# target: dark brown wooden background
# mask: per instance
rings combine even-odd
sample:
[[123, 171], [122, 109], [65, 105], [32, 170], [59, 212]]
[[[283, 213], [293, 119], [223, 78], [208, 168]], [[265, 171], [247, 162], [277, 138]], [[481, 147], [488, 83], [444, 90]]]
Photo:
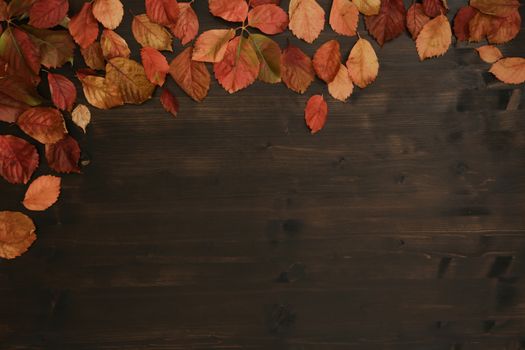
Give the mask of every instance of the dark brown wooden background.
[[[84, 161], [91, 160], [80, 175], [65, 176], [60, 203], [43, 213], [31, 213], [38, 227], [38, 240], [27, 254], [13, 261], [0, 261], [0, 349], [385, 349], [422, 350], [517, 349], [525, 347], [525, 124], [523, 87], [498, 84], [470, 45], [458, 44], [443, 57], [419, 63], [414, 44], [406, 34], [378, 50], [381, 68], [378, 80], [365, 90], [356, 90], [346, 105], [330, 98], [324, 85], [317, 81], [303, 97], [282, 87], [259, 83], [230, 97], [214, 80], [209, 96], [201, 105], [190, 101], [170, 79], [168, 86], [180, 97], [180, 116], [175, 120], [162, 110], [157, 97], [142, 106], [129, 106], [109, 111], [95, 110], [86, 136], [75, 130], [82, 144]], [[329, 102], [329, 118], [325, 129], [312, 137], [305, 126], [302, 113], [308, 96], [323, 92]], [[1, 210], [23, 210], [21, 202], [25, 188], [0, 181]], [[284, 48], [287, 38], [312, 54], [321, 43], [337, 36], [327, 27], [312, 47], [286, 33], [276, 37]], [[201, 30], [228, 25], [208, 15], [206, 0], [196, 0], [195, 6], [201, 21]], [[525, 56], [525, 32], [501, 49], [508, 56]], [[128, 40], [137, 59], [138, 47], [130, 32], [130, 11], [118, 32]], [[143, 12], [143, 0], [125, 1], [127, 9], [136, 14]], [[345, 59], [356, 38], [339, 37]], [[0, 133], [18, 133], [16, 127], [1, 124]], [[450, 17], [466, 1], [451, 1]], [[321, 2], [328, 13], [330, 1]], [[38, 173], [49, 173], [45, 165]]]

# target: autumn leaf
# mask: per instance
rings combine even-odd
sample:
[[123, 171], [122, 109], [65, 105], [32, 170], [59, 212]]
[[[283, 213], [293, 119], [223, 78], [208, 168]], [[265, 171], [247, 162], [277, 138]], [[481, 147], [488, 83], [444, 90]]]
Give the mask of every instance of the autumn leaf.
[[97, 21], [93, 15], [92, 10], [92, 3], [84, 3], [83, 7], [79, 13], [72, 17], [69, 23], [69, 31], [71, 35], [77, 44], [82, 48], [87, 48], [97, 39], [99, 31], [99, 27]]
[[520, 84], [525, 82], [525, 58], [517, 57], [511, 57], [509, 58], [503, 58], [494, 63], [490, 69], [489, 72], [495, 75], [497, 79], [505, 83], [510, 84]]
[[470, 6], [471, 6], [486, 14], [495, 16], [504, 17], [508, 16], [519, 8], [520, 4], [518, 0], [470, 0]]
[[95, 107], [102, 109], [108, 109], [125, 104], [117, 86], [117, 85], [111, 83], [107, 83], [106, 78], [92, 75], [77, 74], [78, 79], [81, 81], [84, 94], [88, 102]]
[[170, 113], [175, 117], [177, 116], [179, 108], [179, 104], [175, 96], [167, 89], [163, 89], [163, 90], [160, 97], [160, 101], [165, 110]]
[[254, 48], [246, 38], [239, 36], [229, 42], [223, 60], [214, 64], [214, 71], [216, 79], [223, 88], [231, 94], [245, 88], [255, 81], [259, 73], [260, 67], [260, 63]]
[[372, 16], [366, 16], [365, 19], [366, 26], [371, 35], [372, 35], [381, 46], [386, 42], [395, 38], [402, 34], [405, 28], [405, 8], [402, 0], [382, 0], [379, 14]]
[[197, 61], [206, 62], [221, 62], [224, 57], [228, 43], [235, 35], [235, 31], [232, 29], [215, 29], [203, 32], [197, 39], [194, 46], [192, 59]]
[[41, 64], [47, 68], [56, 68], [61, 67], [68, 62], [72, 64], [73, 61], [75, 45], [71, 36], [67, 30], [56, 30], [38, 29], [27, 26], [23, 26], [24, 30], [29, 33], [31, 39], [36, 45], [40, 54]]
[[415, 3], [408, 9], [406, 19], [407, 23], [407, 27], [413, 39], [416, 40], [416, 39], [424, 25], [429, 21], [430, 21], [430, 17], [429, 17], [424, 13], [422, 5], [418, 3]]
[[493, 17], [491, 21], [491, 28], [488, 33], [487, 37], [489, 42], [495, 44], [502, 44], [507, 42], [515, 38], [519, 32], [521, 27], [521, 18], [519, 13], [517, 10], [507, 16], [503, 18], [499, 17]]
[[21, 114], [17, 121], [17, 123], [24, 132], [42, 144], [52, 144], [62, 139], [67, 132], [62, 114], [57, 109], [45, 107], [34, 107]]
[[30, 25], [36, 28], [49, 28], [57, 26], [66, 16], [69, 9], [69, 0], [36, 0], [29, 10], [29, 25]]
[[38, 94], [36, 88], [31, 84], [21, 79], [20, 77], [7, 75], [7, 76], [0, 77], [0, 120], [8, 122], [15, 122], [18, 116], [31, 106], [36, 106], [42, 104], [42, 99]]
[[330, 15], [329, 21], [330, 25], [335, 32], [339, 34], [348, 36], [352, 36], [356, 35], [356, 33], [359, 17], [359, 12], [357, 8], [353, 2], [349, 0], [333, 0]]
[[125, 58], [117, 57], [110, 60], [109, 61], [106, 67], [106, 80], [107, 84], [116, 86], [124, 102], [134, 104], [140, 104], [150, 99], [155, 87], [147, 78], [143, 66], [135, 61]]
[[172, 39], [170, 33], [163, 27], [153, 22], [144, 14], [135, 16], [132, 22], [132, 33], [139, 44], [144, 47], [151, 47], [161, 51], [173, 51], [172, 46]]
[[212, 14], [225, 20], [232, 22], [242, 22], [246, 19], [248, 12], [248, 5], [245, 0], [209, 0], [209, 9]]
[[0, 0], [0, 21], [6, 21], [9, 17], [7, 10], [7, 2], [6, 4], [5, 0]]
[[0, 135], [0, 175], [7, 181], [13, 184], [26, 184], [29, 180], [35, 170], [38, 166], [39, 158], [36, 148], [25, 140], [11, 135]]
[[477, 10], [470, 6], [462, 6], [458, 11], [454, 19], [454, 33], [458, 40], [463, 41], [469, 40], [470, 36], [469, 23], [474, 16], [476, 14]]
[[428, 16], [432, 18], [439, 16], [441, 14], [446, 14], [448, 11], [446, 7], [444, 5], [442, 0], [423, 0], [422, 5], [424, 13]]
[[476, 42], [484, 40], [487, 35], [492, 31], [492, 22], [493, 16], [487, 15], [476, 10], [476, 12], [472, 18], [469, 22], [469, 41]]
[[271, 39], [261, 34], [250, 34], [249, 38], [257, 54], [260, 64], [260, 69], [258, 77], [259, 80], [269, 83], [277, 83], [281, 81], [281, 50], [278, 44]]
[[328, 91], [332, 97], [343, 102], [345, 102], [352, 93], [353, 91], [353, 84], [351, 78], [347, 69], [344, 65], [340, 64], [340, 68], [334, 80], [328, 84]]
[[178, 85], [193, 99], [198, 102], [202, 101], [208, 93], [210, 86], [211, 78], [205, 63], [192, 60], [192, 47], [188, 47], [181, 52], [170, 64], [170, 74]]
[[85, 49], [81, 49], [81, 53], [87, 66], [92, 69], [99, 70], [105, 70], [105, 61], [101, 46], [99, 42], [94, 42], [89, 46]]
[[354, 84], [355, 84], [361, 88], [364, 88], [374, 81], [377, 77], [379, 68], [378, 60], [375, 52], [371, 44], [365, 39], [360, 38], [353, 47], [346, 63], [348, 70]]
[[27, 16], [31, 6], [34, 4], [35, 0], [11, 0], [8, 4], [7, 9], [8, 17], [12, 18], [13, 17], [25, 17]]
[[123, 6], [120, 0], [94, 0], [92, 9], [94, 17], [102, 24], [105, 28], [113, 30], [117, 28], [120, 24], [123, 18], [124, 13]]
[[296, 92], [301, 94], [305, 92], [314, 80], [315, 76], [315, 71], [311, 59], [299, 48], [290, 44], [283, 52], [281, 56], [281, 76], [283, 81], [288, 88]]
[[160, 86], [164, 85], [166, 76], [169, 70], [169, 66], [165, 56], [161, 54], [158, 50], [149, 47], [145, 47], [141, 49], [141, 57], [146, 76], [151, 83]]
[[416, 40], [416, 45], [420, 60], [437, 56], [443, 56], [448, 49], [451, 43], [452, 34], [450, 24], [446, 16], [445, 15], [441, 15], [429, 21], [422, 29]]
[[503, 57], [502, 53], [501, 52], [497, 47], [490, 45], [486, 45], [476, 48], [476, 49], [480, 57], [484, 62], [489, 63], [494, 63]]
[[67, 134], [63, 139], [53, 144], [47, 144], [45, 147], [45, 153], [48, 165], [55, 171], [61, 173], [80, 173], [80, 169], [78, 165], [80, 158], [80, 149], [76, 140]]
[[8, 27], [2, 34], [0, 37], [0, 60], [4, 61], [6, 65], [8, 74], [18, 76], [23, 80], [36, 86], [40, 81], [39, 75], [41, 63], [40, 65], [40, 53], [37, 47], [26, 32], [18, 28]]
[[328, 109], [327, 104], [322, 95], [314, 95], [309, 98], [305, 110], [305, 120], [307, 125], [311, 131], [312, 135], [319, 131], [323, 128], [326, 122]]
[[145, 0], [146, 13], [149, 18], [154, 22], [163, 25], [168, 26], [175, 23], [177, 21], [179, 14], [179, 8], [178, 4], [176, 0]]
[[190, 3], [179, 3], [179, 14], [178, 19], [175, 24], [171, 25], [170, 28], [172, 34], [180, 40], [182, 45], [185, 45], [191, 41], [195, 38], [198, 32], [199, 28], [199, 23], [198, 18]]
[[84, 133], [86, 133], [86, 129], [89, 124], [91, 120], [91, 113], [87, 106], [83, 105], [84, 104], [80, 104], [76, 106], [76, 108], [71, 112], [72, 120], [75, 124], [76, 125], [82, 129]]
[[76, 87], [69, 79], [62, 75], [58, 74], [48, 73], [48, 79], [51, 96], [54, 105], [59, 109], [64, 110], [71, 111], [76, 100], [77, 94]]
[[249, 11], [248, 16], [248, 25], [258, 29], [263, 33], [271, 35], [280, 33], [286, 30], [289, 21], [287, 13], [280, 7], [273, 4], [263, 4]]
[[35, 231], [36, 229], [32, 220], [24, 214], [19, 212], [4, 211], [0, 213], [0, 258], [9, 259], [13, 259], [21, 255], [26, 252], [36, 239]]
[[123, 38], [115, 32], [108, 29], [104, 29], [100, 39], [100, 44], [102, 51], [104, 57], [109, 60], [116, 57], [120, 57], [129, 58], [131, 53], [127, 43], [124, 38]]
[[368, 16], [376, 15], [379, 13], [381, 5], [381, 0], [353, 0], [353, 2], [361, 13]]
[[59, 177], [48, 175], [40, 176], [31, 183], [26, 192], [23, 204], [27, 209], [34, 211], [42, 211], [46, 210], [54, 204], [55, 204], [58, 199], [60, 193], [61, 181]]
[[289, 6], [289, 28], [295, 36], [311, 44], [320, 34], [325, 25], [325, 13], [322, 7], [314, 0], [291, 0]]
[[331, 40], [326, 42], [318, 48], [314, 55], [313, 60], [313, 66], [316, 73], [318, 77], [327, 83], [329, 83], [334, 79], [338, 72], [341, 62], [340, 43], [336, 40]]
[[280, 4], [280, 0], [250, 0], [248, 1], [250, 6], [255, 7], [260, 6], [266, 4], [271, 4], [278, 5]]

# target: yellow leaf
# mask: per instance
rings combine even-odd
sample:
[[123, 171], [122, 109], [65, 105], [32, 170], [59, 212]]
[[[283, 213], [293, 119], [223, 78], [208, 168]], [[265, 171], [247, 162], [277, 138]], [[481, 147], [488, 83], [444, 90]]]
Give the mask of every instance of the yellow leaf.
[[416, 47], [421, 61], [423, 59], [444, 55], [451, 43], [452, 34], [450, 24], [446, 16], [444, 15], [440, 15], [426, 23], [423, 27], [416, 40]]
[[106, 84], [106, 78], [92, 75], [82, 76], [84, 75], [79, 75], [79, 79], [82, 83], [84, 94], [88, 102], [95, 107], [102, 109], [108, 109], [125, 104], [118, 90], [116, 85]]
[[353, 47], [346, 63], [348, 70], [353, 82], [354, 83], [361, 88], [364, 88], [371, 83], [377, 78], [379, 67], [378, 59], [374, 50], [370, 42], [365, 39], [360, 38]]
[[224, 57], [228, 43], [234, 36], [236, 32], [232, 29], [216, 29], [203, 32], [197, 39], [194, 45], [192, 59], [196, 61], [207, 62], [220, 62]]
[[480, 57], [484, 62], [489, 63], [494, 63], [503, 57], [502, 53], [501, 52], [497, 47], [490, 45], [486, 45], [481, 47], [476, 48], [477, 51]]
[[106, 67], [107, 76], [106, 74], [107, 85], [116, 86], [119, 93], [125, 103], [140, 104], [150, 99], [155, 87], [147, 78], [143, 66], [133, 60], [121, 57], [110, 59]]
[[151, 21], [146, 14], [140, 14], [142, 15], [135, 16], [132, 22], [132, 31], [135, 38], [143, 47], [151, 47], [161, 51], [173, 51], [172, 46], [172, 36], [165, 28], [158, 24]]
[[381, 0], [353, 0], [353, 2], [357, 7], [358, 9], [362, 14], [370, 16], [371, 15], [376, 15], [379, 13], [381, 5]]
[[345, 102], [352, 93], [353, 91], [353, 84], [350, 76], [346, 66], [341, 64], [338, 72], [334, 80], [328, 84], [328, 91], [332, 97], [343, 102]]
[[89, 124], [91, 120], [91, 113], [88, 108], [88, 107], [82, 104], [80, 104], [71, 112], [73, 122], [78, 126], [83, 129], [84, 133], [86, 132], [86, 128]]
[[497, 77], [500, 80], [505, 83], [510, 84], [520, 84], [525, 82], [525, 58], [517, 57], [513, 57], [509, 58], [504, 58], [494, 63], [489, 71]]
[[0, 213], [0, 258], [13, 259], [27, 251], [27, 250], [36, 239], [34, 222], [24, 214], [19, 212], [4, 211]]

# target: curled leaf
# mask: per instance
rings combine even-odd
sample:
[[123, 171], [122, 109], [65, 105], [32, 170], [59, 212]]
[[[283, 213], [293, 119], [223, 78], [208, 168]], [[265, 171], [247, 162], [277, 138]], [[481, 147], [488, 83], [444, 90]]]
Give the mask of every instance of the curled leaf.
[[110, 59], [106, 67], [106, 78], [107, 84], [116, 86], [119, 93], [125, 103], [140, 104], [151, 98], [151, 96], [155, 87], [147, 78], [143, 66], [135, 61], [121, 57]]
[[87, 106], [86, 106], [82, 104], [78, 104], [71, 114], [73, 122], [82, 129], [84, 133], [86, 133], [86, 129], [89, 124], [91, 120], [91, 113]]
[[76, 43], [82, 48], [87, 48], [97, 39], [99, 31], [98, 23], [93, 15], [92, 10], [92, 4], [86, 1], [83, 6], [79, 13], [72, 17], [69, 26], [69, 31]]
[[48, 79], [51, 96], [54, 105], [59, 109], [64, 110], [71, 111], [76, 100], [77, 94], [76, 87], [69, 79], [62, 75], [58, 74], [48, 73]]
[[248, 14], [248, 25], [258, 29], [263, 33], [271, 35], [280, 33], [284, 31], [287, 27], [289, 22], [287, 13], [280, 7], [276, 5], [272, 4], [263, 4], [252, 9]]
[[365, 39], [360, 38], [353, 47], [346, 63], [348, 70], [354, 84], [355, 84], [361, 88], [364, 88], [374, 81], [377, 77], [379, 68], [378, 60], [375, 52], [371, 44]]
[[329, 40], [319, 47], [314, 55], [313, 60], [313, 66], [316, 73], [318, 77], [327, 83], [332, 82], [339, 70], [341, 60], [340, 43], [336, 40]]
[[170, 113], [175, 117], [177, 116], [179, 108], [179, 104], [175, 96], [167, 89], [163, 89], [163, 93], [162, 91], [160, 98], [160, 101], [165, 110]]
[[206, 97], [210, 87], [211, 78], [205, 63], [192, 60], [192, 48], [188, 47], [175, 58], [170, 65], [170, 69], [169, 72], [177, 84], [194, 100], [200, 102]]
[[144, 47], [151, 47], [161, 51], [173, 51], [172, 46], [172, 38], [168, 31], [163, 27], [158, 24], [151, 21], [146, 14], [142, 14], [134, 17], [132, 23], [132, 32], [136, 40]]
[[312, 83], [315, 77], [315, 71], [311, 59], [299, 48], [290, 44], [283, 52], [281, 56], [281, 75], [283, 81], [288, 88], [298, 93], [304, 93]]
[[340, 64], [340, 68], [334, 80], [328, 84], [328, 91], [332, 97], [343, 102], [345, 102], [352, 93], [353, 91], [353, 84], [351, 78], [347, 69], [344, 65]]
[[302, 39], [311, 44], [320, 34], [325, 25], [325, 13], [322, 7], [314, 0], [291, 0], [289, 6], [289, 27], [293, 34], [300, 39]]
[[432, 57], [444, 55], [451, 43], [452, 34], [450, 24], [446, 16], [444, 15], [440, 15], [427, 23], [422, 29], [416, 40], [416, 45], [419, 56], [421, 60]]
[[35, 231], [36, 229], [32, 220], [23, 213], [17, 212], [4, 211], [0, 213], [0, 257], [6, 259], [13, 259], [25, 253], [36, 239]]
[[123, 38], [115, 32], [105, 28], [101, 36], [100, 43], [103, 55], [107, 60], [117, 57], [122, 57], [129, 58], [131, 53], [127, 43], [124, 38]]
[[209, 9], [212, 14], [225, 20], [232, 22], [242, 22], [246, 19], [248, 12], [248, 5], [245, 0], [209, 0]]
[[62, 114], [57, 109], [45, 107], [34, 107], [24, 112], [18, 119], [17, 123], [24, 132], [42, 144], [52, 144], [62, 139], [67, 132]]
[[26, 184], [39, 164], [39, 157], [36, 148], [25, 140], [11, 135], [0, 135], [0, 175], [7, 181], [13, 184]]
[[94, 0], [93, 7], [92, 11], [94, 16], [105, 28], [113, 30], [117, 28], [120, 24], [123, 18], [124, 13], [123, 6], [120, 0]]
[[489, 63], [494, 63], [503, 57], [502, 53], [501, 52], [497, 47], [490, 45], [486, 45], [476, 48], [476, 49], [480, 57], [484, 62]]
[[61, 173], [79, 173], [80, 169], [78, 165], [80, 158], [80, 149], [76, 140], [67, 134], [63, 139], [53, 144], [49, 144], [45, 146], [45, 153], [48, 164], [54, 171]]
[[165, 57], [157, 50], [149, 47], [141, 48], [141, 57], [145, 72], [148, 79], [151, 83], [160, 86], [164, 85], [166, 76], [169, 70], [169, 66], [167, 61]]
[[510, 84], [520, 84], [525, 82], [525, 58], [517, 57], [510, 57], [508, 58], [503, 58], [494, 63], [490, 69], [489, 72], [495, 75], [497, 79], [505, 83]]
[[54, 204], [55, 204], [58, 199], [60, 192], [61, 180], [59, 177], [48, 175], [40, 176], [31, 183], [26, 192], [23, 204], [27, 209], [35, 211], [42, 211], [46, 210]]
[[356, 35], [356, 33], [359, 17], [359, 12], [357, 6], [350, 0], [333, 0], [330, 15], [329, 21], [330, 25], [335, 32], [339, 34], [348, 36], [352, 36]]
[[328, 109], [327, 104], [322, 95], [314, 95], [309, 98], [305, 110], [305, 120], [307, 125], [313, 134], [321, 130], [324, 126], [326, 122], [327, 118]]
[[203, 32], [197, 39], [194, 46], [192, 59], [197, 61], [206, 62], [220, 62], [224, 57], [228, 43], [235, 35], [235, 31], [232, 29], [215, 29]]
[[184, 46], [195, 38], [198, 32], [199, 28], [199, 23], [198, 18], [190, 3], [179, 3], [179, 14], [178, 19], [175, 24], [170, 25], [170, 29], [174, 36], [178, 38], [181, 42]]

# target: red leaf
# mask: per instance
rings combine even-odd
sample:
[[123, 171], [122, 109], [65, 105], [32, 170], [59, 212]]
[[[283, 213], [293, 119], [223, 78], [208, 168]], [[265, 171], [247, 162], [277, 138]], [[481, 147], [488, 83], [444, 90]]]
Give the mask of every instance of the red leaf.
[[327, 83], [329, 83], [333, 81], [339, 70], [341, 63], [340, 43], [336, 40], [330, 40], [321, 45], [314, 55], [313, 60], [313, 66], [316, 73], [318, 77]]
[[7, 65], [7, 73], [10, 75], [15, 75], [19, 77], [23, 80], [36, 86], [40, 81], [40, 77], [38, 76], [40, 69], [40, 53], [37, 47], [26, 32], [19, 29], [18, 28], [8, 27], [2, 34], [0, 38], [0, 59], [4, 61]]
[[170, 74], [178, 85], [194, 100], [200, 102], [205, 98], [209, 90], [211, 78], [205, 63], [192, 60], [192, 47], [188, 47], [175, 58], [170, 65]]
[[439, 16], [441, 14], [446, 14], [447, 10], [443, 4], [443, 0], [423, 0], [422, 6], [423, 6], [424, 13], [431, 18]]
[[150, 20], [156, 23], [168, 26], [176, 23], [179, 15], [179, 7], [176, 0], [145, 0], [146, 13]]
[[64, 138], [56, 143], [45, 146], [45, 153], [48, 164], [54, 171], [62, 173], [73, 173], [71, 172], [79, 173], [80, 169], [78, 165], [80, 158], [80, 149], [76, 140], [67, 134]]
[[29, 12], [29, 24], [34, 27], [39, 28], [50, 28], [58, 25], [66, 16], [69, 9], [69, 0], [36, 0]]
[[42, 101], [34, 86], [22, 80], [16, 76], [8, 76], [1, 77], [0, 82], [0, 120], [7, 122], [15, 122], [20, 114], [21, 114], [31, 106], [39, 105]]
[[305, 92], [313, 81], [315, 77], [315, 73], [311, 59], [299, 48], [290, 44], [283, 52], [281, 58], [281, 74], [282, 80], [289, 89], [301, 94]]
[[255, 7], [266, 4], [273, 4], [278, 5], [280, 4], [280, 0], [250, 0], [248, 1], [250, 6]]
[[39, 161], [39, 157], [35, 147], [23, 139], [9, 135], [0, 135], [0, 175], [9, 182], [15, 184], [27, 183], [38, 165]]
[[418, 3], [414, 3], [407, 12], [407, 17], [406, 19], [407, 23], [407, 27], [413, 39], [415, 40], [423, 27], [429, 20], [430, 22], [430, 18], [424, 13], [422, 5]]
[[179, 108], [179, 104], [175, 96], [167, 89], [163, 89], [163, 91], [160, 97], [160, 101], [165, 110], [170, 113], [175, 117], [177, 116]]
[[517, 9], [513, 13], [506, 17], [493, 17], [491, 23], [491, 29], [488, 33], [488, 42], [495, 44], [502, 44], [511, 40], [516, 37], [520, 30], [521, 26], [521, 19], [520, 14]]
[[8, 5], [7, 9], [8, 15], [8, 17], [19, 17], [23, 15], [27, 15], [27, 13], [35, 1], [36, 0], [11, 0]]
[[382, 0], [379, 14], [372, 16], [365, 16], [365, 22], [368, 30], [381, 46], [386, 42], [391, 40], [397, 37], [403, 33], [405, 26], [405, 8], [402, 0]]
[[199, 28], [199, 23], [198, 18], [196, 14], [191, 6], [191, 3], [178, 3], [180, 12], [176, 23], [170, 26], [170, 29], [174, 36], [181, 40], [182, 45], [186, 45], [186, 44], [194, 39], [198, 32]]
[[323, 128], [326, 122], [328, 109], [327, 104], [322, 95], [314, 95], [309, 98], [305, 110], [305, 120], [307, 125], [310, 129], [312, 134], [316, 133]]
[[255, 7], [248, 14], [248, 24], [253, 27], [259, 29], [261, 32], [272, 35], [273, 34], [277, 34], [282, 32], [287, 29], [288, 23], [288, 15], [283, 9], [278, 6], [271, 4], [266, 4]]
[[242, 22], [246, 19], [248, 12], [248, 5], [245, 0], [209, 0], [209, 9], [211, 13], [215, 16], [220, 17], [228, 21], [235, 22]]
[[64, 75], [48, 73], [48, 78], [49, 84], [52, 100], [55, 106], [60, 109], [63, 110], [71, 111], [75, 102], [77, 97], [77, 93], [75, 85], [67, 78]]
[[84, 3], [84, 4], [80, 12], [73, 17], [72, 18], [69, 24], [69, 30], [75, 41], [82, 48], [86, 48], [92, 44], [96, 40], [98, 36], [99, 30], [98, 22], [93, 15], [92, 10], [92, 3]]
[[62, 139], [67, 132], [62, 114], [57, 109], [45, 107], [34, 107], [24, 112], [18, 119], [17, 123], [19, 126], [25, 133], [41, 143], [46, 144], [52, 144]]
[[[6, 4], [5, 0], [0, 0], [0, 21], [6, 21], [9, 17], [7, 11], [7, 2]], [[1, 33], [1, 28], [0, 31]]]
[[147, 78], [152, 83], [160, 86], [164, 85], [166, 76], [169, 70], [169, 66], [165, 56], [161, 54], [158, 50], [150, 47], [145, 47], [141, 49], [141, 53], [142, 63], [144, 67]]
[[339, 34], [348, 36], [352, 36], [356, 35], [357, 28], [359, 19], [359, 11], [356, 5], [352, 2], [348, 0], [333, 0], [330, 15], [329, 21], [330, 25], [335, 32]]
[[469, 23], [474, 16], [476, 14], [477, 10], [470, 6], [462, 6], [458, 11], [454, 19], [454, 33], [458, 40], [463, 41], [468, 40], [470, 36]]

